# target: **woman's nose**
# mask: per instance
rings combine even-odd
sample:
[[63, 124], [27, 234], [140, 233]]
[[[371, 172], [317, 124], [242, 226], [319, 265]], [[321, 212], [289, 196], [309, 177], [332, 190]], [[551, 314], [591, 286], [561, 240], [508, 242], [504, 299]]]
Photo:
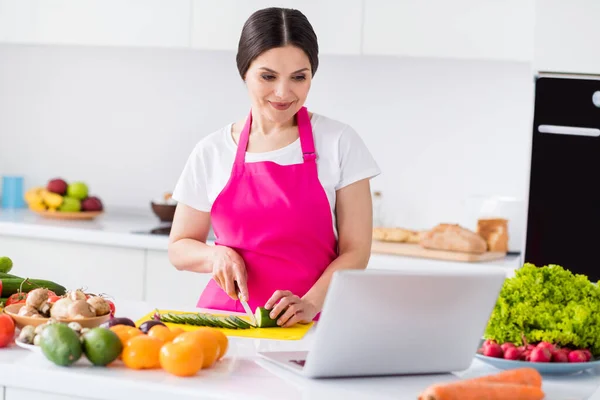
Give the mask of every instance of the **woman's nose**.
[[289, 87], [287, 82], [283, 80], [281, 80], [276, 84], [274, 92], [276, 96], [283, 99], [288, 91]]

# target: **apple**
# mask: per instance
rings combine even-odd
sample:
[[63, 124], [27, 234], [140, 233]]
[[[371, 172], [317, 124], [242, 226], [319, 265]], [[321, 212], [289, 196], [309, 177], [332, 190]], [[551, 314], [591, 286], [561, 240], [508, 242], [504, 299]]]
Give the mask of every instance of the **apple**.
[[101, 211], [103, 210], [103, 206], [102, 202], [98, 197], [94, 196], [90, 196], [83, 200], [81, 204], [81, 210], [84, 211]]
[[55, 193], [60, 195], [63, 196], [65, 195], [67, 191], [68, 185], [66, 181], [60, 178], [56, 178], [49, 181], [46, 188], [49, 192]]
[[81, 200], [84, 200], [87, 196], [88, 198], [88, 187], [85, 183], [81, 182], [73, 182], [67, 186], [67, 196]]

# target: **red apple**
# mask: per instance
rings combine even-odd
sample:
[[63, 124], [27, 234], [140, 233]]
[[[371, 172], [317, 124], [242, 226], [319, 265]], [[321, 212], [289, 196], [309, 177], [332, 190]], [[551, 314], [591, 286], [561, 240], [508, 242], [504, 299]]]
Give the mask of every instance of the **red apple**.
[[60, 178], [56, 178], [49, 181], [46, 188], [49, 192], [55, 193], [60, 195], [63, 196], [66, 194], [68, 185], [66, 181]]
[[90, 196], [85, 199], [81, 202], [81, 207], [82, 211], [101, 211], [103, 210], [103, 206], [102, 202], [99, 198], [94, 196]]

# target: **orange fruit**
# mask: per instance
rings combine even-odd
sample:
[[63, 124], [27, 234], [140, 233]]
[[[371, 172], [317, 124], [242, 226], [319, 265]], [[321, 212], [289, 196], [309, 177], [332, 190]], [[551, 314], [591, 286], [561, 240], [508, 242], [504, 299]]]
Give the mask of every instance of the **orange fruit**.
[[192, 376], [202, 369], [204, 359], [202, 349], [194, 345], [187, 342], [170, 342], [163, 345], [160, 351], [159, 357], [160, 365], [164, 370], [174, 375], [182, 377]]
[[228, 349], [228, 339], [226, 335], [222, 332], [218, 330], [214, 329], [212, 331], [219, 344], [219, 355], [217, 359], [219, 360], [224, 357]]
[[134, 369], [151, 369], [160, 367], [159, 355], [163, 342], [159, 339], [144, 335], [138, 335], [129, 339], [122, 353], [122, 359], [124, 364], [128, 367]]
[[171, 330], [173, 333], [173, 338], [174, 338], [181, 334], [185, 332], [186, 331], [179, 327], [172, 327]]
[[122, 344], [123, 348], [125, 348], [130, 338], [144, 334], [137, 328], [125, 325], [115, 325], [109, 329], [114, 332], [119, 338]]
[[219, 343], [211, 328], [201, 328], [197, 330], [181, 334], [174, 339], [172, 343], [185, 343], [193, 347], [201, 349], [203, 354], [203, 363], [202, 368], [207, 368], [213, 365], [220, 355], [220, 350]]
[[175, 337], [174, 332], [169, 329], [168, 327], [160, 325], [155, 325], [149, 330], [147, 334], [148, 336], [156, 338], [160, 340], [164, 343], [171, 342]]

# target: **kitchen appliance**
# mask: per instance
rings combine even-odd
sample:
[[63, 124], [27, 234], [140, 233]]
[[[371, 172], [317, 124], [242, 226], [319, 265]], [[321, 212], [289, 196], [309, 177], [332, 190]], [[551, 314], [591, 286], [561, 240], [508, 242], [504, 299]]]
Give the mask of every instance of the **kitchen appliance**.
[[600, 265], [597, 251], [599, 239], [600, 215], [600, 191], [598, 178], [600, 169], [600, 76], [539, 73], [535, 80], [535, 110], [533, 126], [525, 251], [524, 262], [531, 262], [538, 266], [549, 264], [559, 264], [575, 273], [585, 274], [593, 281], [600, 280]]
[[334, 273], [321, 315], [309, 351], [259, 351], [260, 356], [282, 367], [311, 378], [437, 373], [465, 370], [470, 366], [507, 273], [502, 268], [468, 266], [454, 267], [443, 263], [437, 266], [400, 267], [394, 270], [347, 270]]

